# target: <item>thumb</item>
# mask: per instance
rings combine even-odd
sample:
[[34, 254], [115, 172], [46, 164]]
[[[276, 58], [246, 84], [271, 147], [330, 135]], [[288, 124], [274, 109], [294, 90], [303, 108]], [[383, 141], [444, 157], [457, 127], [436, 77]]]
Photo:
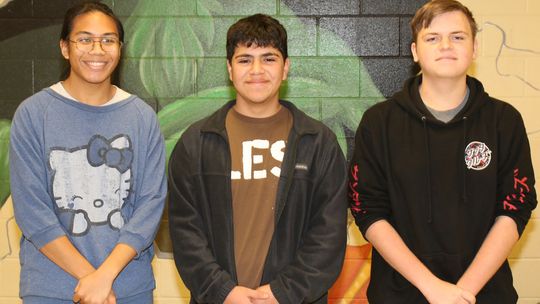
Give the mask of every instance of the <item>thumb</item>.
[[258, 290], [250, 290], [250, 294], [249, 292], [248, 296], [254, 299], [267, 299], [269, 297], [268, 293], [265, 292], [261, 290], [256, 289]]
[[476, 302], [476, 299], [474, 295], [468, 291], [464, 290], [462, 290], [461, 295], [462, 298], [468, 302], [468, 303], [473, 304]]

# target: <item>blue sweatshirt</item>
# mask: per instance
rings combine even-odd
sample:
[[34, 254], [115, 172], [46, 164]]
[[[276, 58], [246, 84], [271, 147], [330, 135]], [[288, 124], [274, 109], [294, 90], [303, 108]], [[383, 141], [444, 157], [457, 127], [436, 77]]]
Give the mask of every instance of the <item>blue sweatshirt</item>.
[[99, 267], [117, 244], [124, 243], [135, 249], [138, 254], [116, 278], [113, 288], [118, 299], [152, 290], [155, 286], [151, 265], [153, 254], [153, 240], [160, 221], [166, 196], [165, 161], [164, 144], [155, 113], [145, 102], [133, 95], [122, 101], [102, 107], [91, 106], [66, 98], [47, 88], [24, 101], [15, 113], [11, 130], [10, 155], [11, 189], [16, 220], [23, 233], [20, 252], [21, 271], [20, 280], [20, 296], [39, 296], [71, 300], [77, 280], [65, 272], [40, 252], [39, 248], [65, 234], [83, 256], [95, 267]]

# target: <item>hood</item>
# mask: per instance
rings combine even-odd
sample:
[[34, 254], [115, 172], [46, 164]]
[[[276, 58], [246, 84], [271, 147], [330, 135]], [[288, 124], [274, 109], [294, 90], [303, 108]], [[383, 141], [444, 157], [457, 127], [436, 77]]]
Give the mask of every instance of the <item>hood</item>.
[[427, 108], [420, 97], [419, 88], [422, 81], [422, 76], [421, 74], [407, 80], [404, 85], [401, 91], [397, 92], [391, 99], [410, 114], [420, 120], [424, 120], [430, 123], [438, 125], [448, 125], [463, 120], [463, 118], [471, 117], [484, 105], [489, 101], [489, 97], [480, 81], [467, 75], [466, 81], [470, 92], [467, 103], [464, 107], [452, 120], [447, 123], [442, 122], [436, 119]]

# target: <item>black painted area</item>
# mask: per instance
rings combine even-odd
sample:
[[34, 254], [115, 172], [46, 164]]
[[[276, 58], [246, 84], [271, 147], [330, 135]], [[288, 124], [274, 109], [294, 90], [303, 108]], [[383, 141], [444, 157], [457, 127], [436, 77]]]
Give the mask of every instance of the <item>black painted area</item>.
[[411, 56], [411, 52], [410, 47], [412, 40], [412, 35], [409, 23], [410, 23], [412, 17], [401, 17], [400, 20], [400, 52], [402, 56]]
[[0, 119], [6, 119], [11, 120], [17, 108], [22, 101], [22, 99], [0, 99], [0, 106], [2, 110], [0, 112]]
[[321, 18], [320, 22], [320, 26], [333, 32], [342, 38], [351, 48], [356, 56], [399, 56], [399, 19], [394, 17], [372, 17], [344, 18], [340, 17], [338, 18]]
[[33, 0], [33, 16], [36, 18], [58, 18], [63, 19], [65, 13], [69, 8], [78, 3], [84, 2], [84, 0]]
[[3, 72], [4, 77], [2, 77], [2, 85], [0, 85], [0, 97], [3, 99], [17, 99], [21, 100], [31, 95], [33, 86], [32, 79], [32, 61], [28, 60], [0, 60], [0, 68]]
[[358, 15], [360, 11], [360, 0], [346, 0], [337, 2], [324, 0], [282, 0], [280, 6], [282, 13], [286, 10], [285, 6], [297, 15]]
[[378, 15], [393, 14], [414, 14], [418, 8], [428, 1], [426, 0], [362, 0], [361, 9], [361, 14], [374, 14]]
[[406, 79], [414, 75], [412, 72], [413, 62], [410, 58], [374, 58], [372, 59], [364, 59], [363, 63], [367, 69], [371, 76], [373, 81], [385, 97], [389, 97], [401, 89], [403, 84]]
[[48, 60], [34, 60], [34, 93], [39, 91], [61, 80], [62, 76], [69, 68], [66, 60], [60, 59], [52, 59]]
[[5, 6], [0, 9], [0, 18], [27, 18], [32, 16], [32, 0], [14, 0], [9, 3]]

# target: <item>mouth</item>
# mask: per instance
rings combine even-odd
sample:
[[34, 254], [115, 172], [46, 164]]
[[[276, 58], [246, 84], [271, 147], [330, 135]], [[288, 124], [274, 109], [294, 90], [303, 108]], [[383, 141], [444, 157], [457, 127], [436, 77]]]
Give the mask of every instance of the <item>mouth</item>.
[[107, 64], [107, 62], [101, 61], [84, 61], [85, 64], [90, 68], [94, 70], [100, 70], [104, 68]]
[[456, 57], [446, 56], [445, 57], [441, 57], [436, 59], [436, 61], [448, 61], [446, 60], [452, 61], [456, 61], [457, 59]]
[[246, 81], [247, 84], [251, 84], [255, 85], [262, 84], [266, 84], [270, 82], [267, 80], [249, 80], [251, 81]]

